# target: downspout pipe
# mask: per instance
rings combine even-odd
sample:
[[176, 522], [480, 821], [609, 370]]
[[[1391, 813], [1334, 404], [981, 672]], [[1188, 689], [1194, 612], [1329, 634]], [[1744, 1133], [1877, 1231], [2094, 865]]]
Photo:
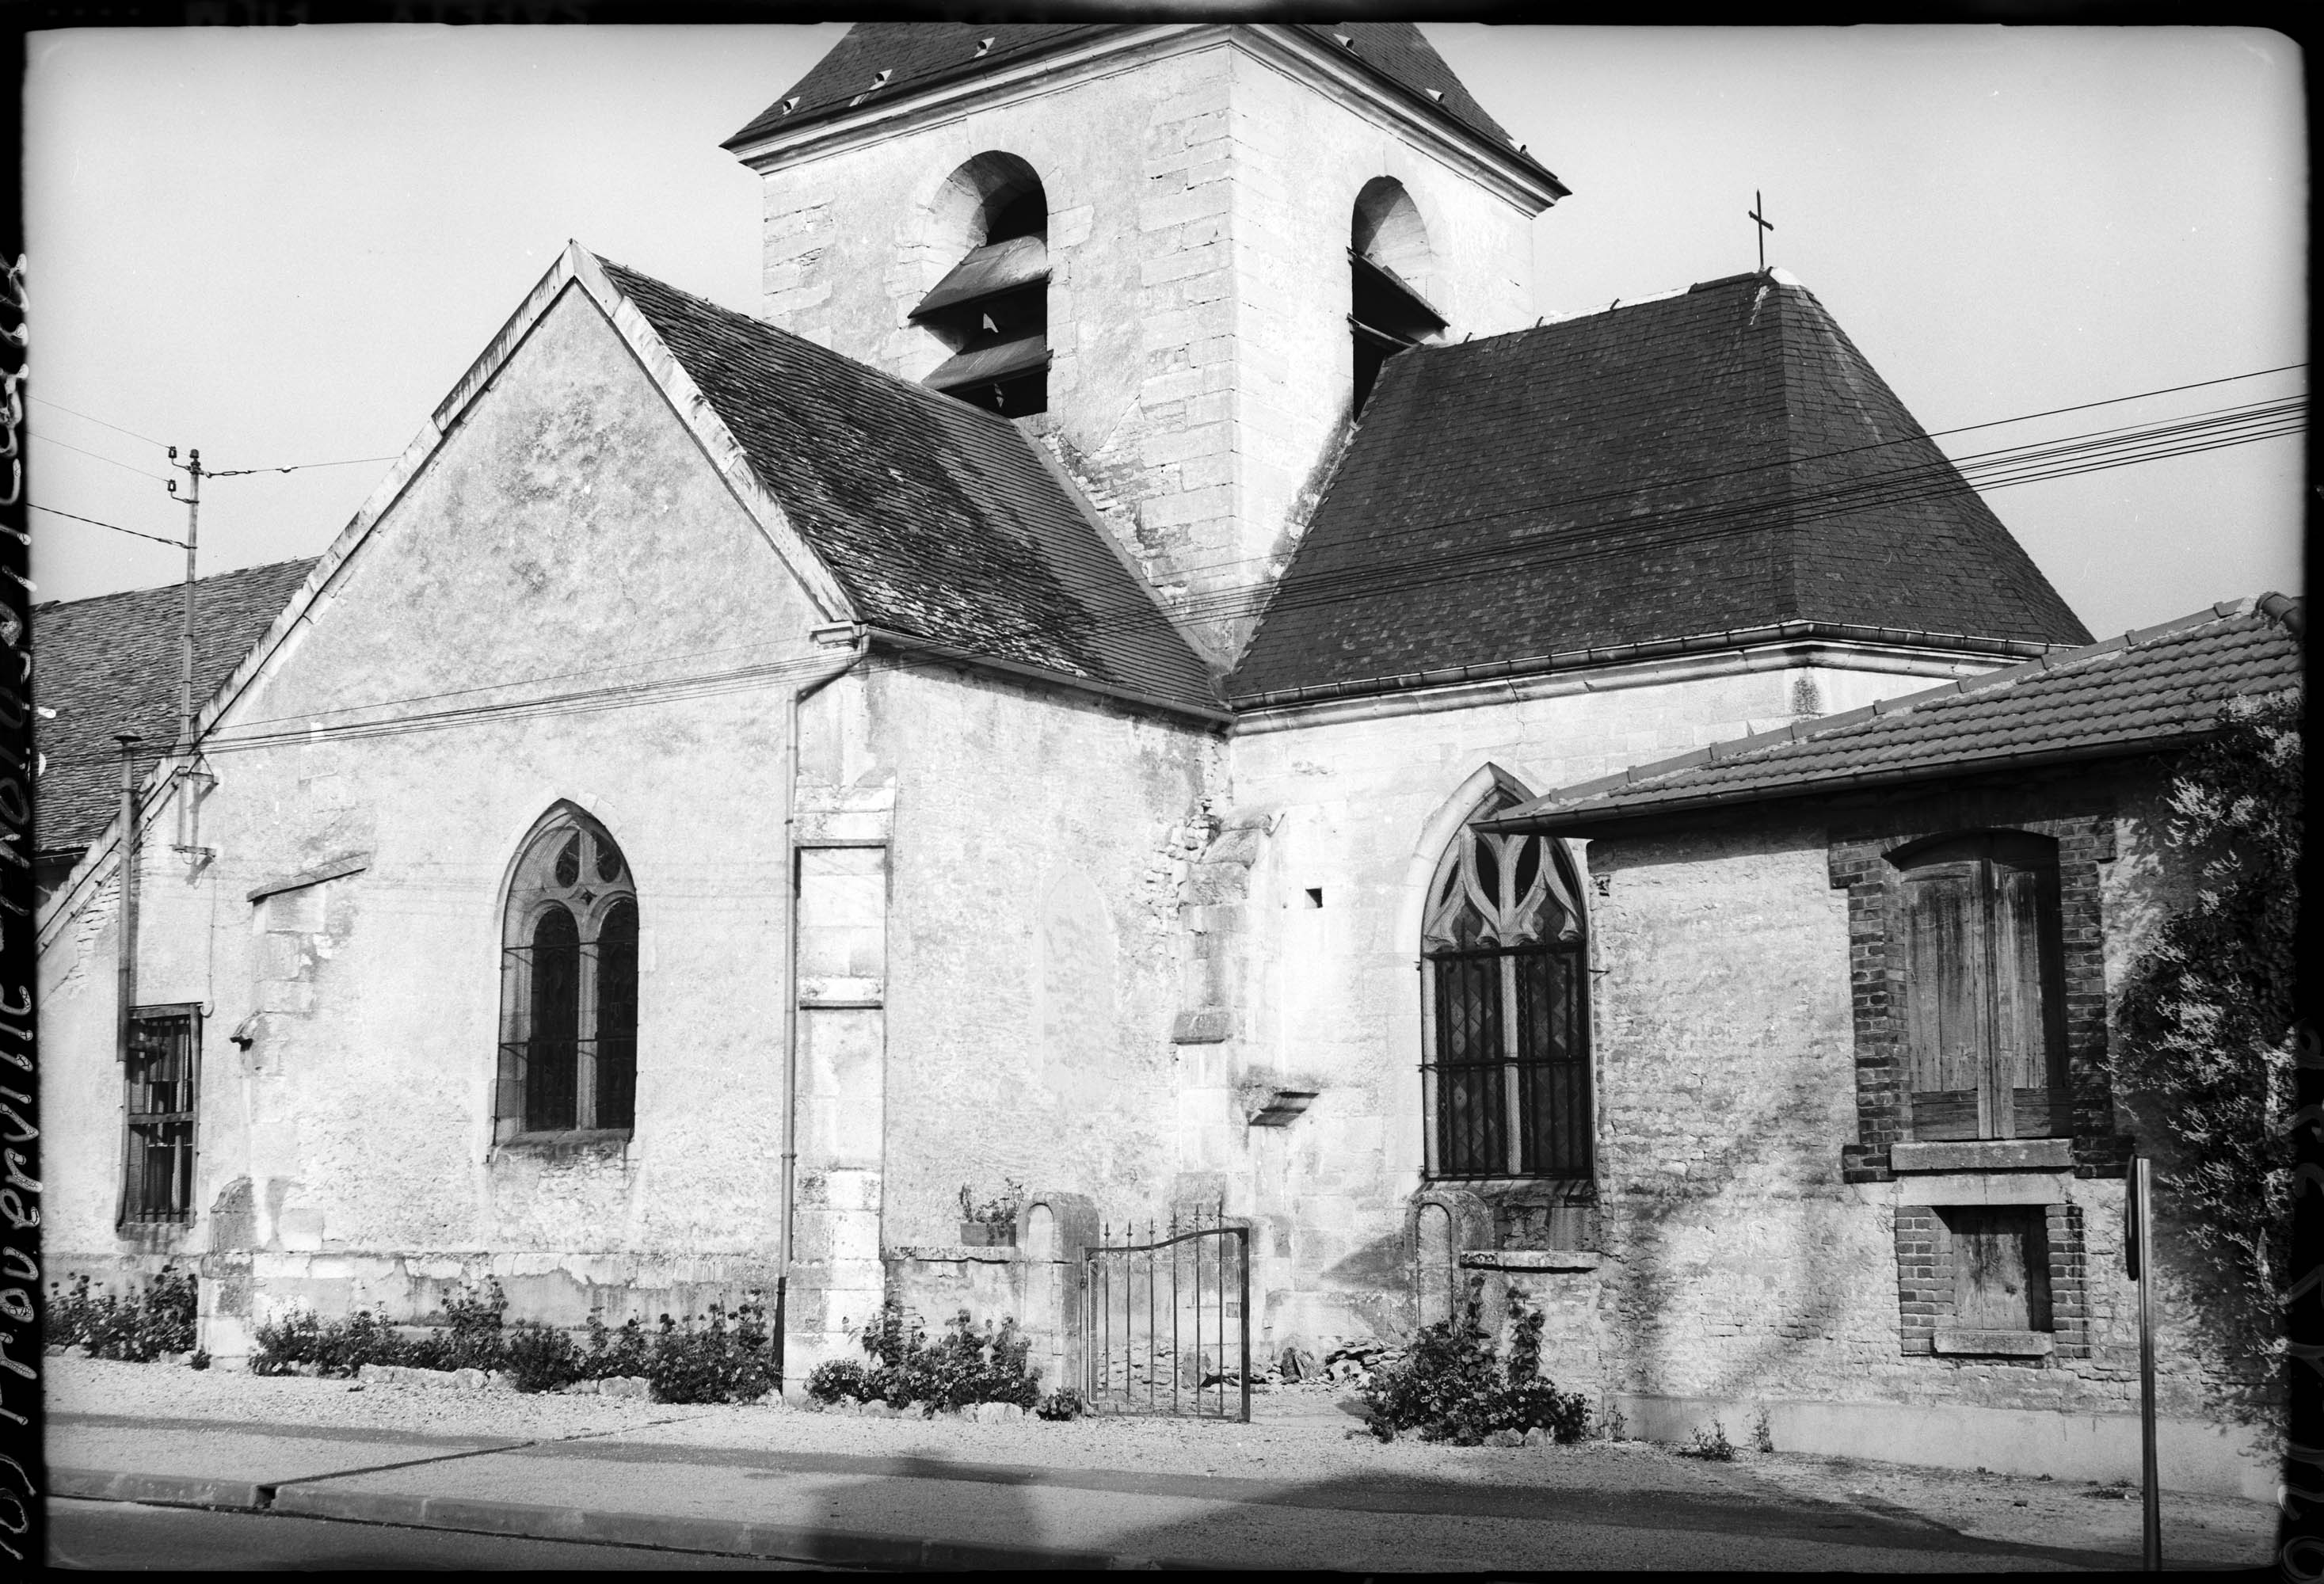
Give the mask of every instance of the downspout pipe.
[[[122, 753], [117, 819], [120, 880], [117, 959], [116, 1054], [125, 1080], [130, 1068], [136, 989], [137, 881], [138, 874], [138, 806], [134, 753], [140, 738], [126, 734], [116, 737]], [[124, 1169], [116, 1174], [118, 1188], [116, 1226], [127, 1219], [127, 1128], [124, 1110], [123, 1135]], [[126, 1095], [125, 1086], [115, 1091]]]
[[792, 686], [785, 706], [782, 773], [782, 835], [783, 916], [779, 981], [782, 987], [782, 1119], [776, 1287], [772, 1331], [775, 1385], [779, 1392], [786, 1380], [788, 1326], [788, 1288], [794, 1251], [793, 1228], [798, 1152], [798, 846], [797, 839], [800, 705], [805, 699], [856, 667], [869, 651], [870, 632], [859, 622], [816, 629], [810, 636], [820, 642], [845, 633], [851, 641], [850, 652], [829, 668]]

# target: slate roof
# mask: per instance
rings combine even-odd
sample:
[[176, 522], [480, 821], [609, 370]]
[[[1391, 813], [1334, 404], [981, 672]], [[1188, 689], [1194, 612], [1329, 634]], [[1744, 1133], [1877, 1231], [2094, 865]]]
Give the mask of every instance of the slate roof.
[[1978, 640], [2034, 647], [2089, 642], [2089, 633], [1812, 294], [1779, 272], [1699, 283], [1689, 290], [1506, 335], [1402, 352], [1386, 364], [1357, 430], [1227, 690], [1236, 705], [1416, 685], [1417, 674], [1792, 623]]
[[1221, 709], [1210, 674], [1111, 541], [1021, 431], [1007, 419], [888, 375], [803, 338], [600, 259], [606, 278], [635, 306], [744, 449], [760, 481], [842, 585], [866, 623], [989, 658], [1102, 686], [1180, 708], [1214, 714]]
[[[858, 106], [1061, 51], [1124, 27], [1119, 23], [867, 23], [855, 24], [807, 74], [724, 145], [731, 149], [771, 132], [832, 118]], [[1298, 30], [1399, 89], [1417, 108], [1489, 140], [1521, 163], [1556, 181], [1536, 159], [1516, 149], [1508, 134], [1476, 99], [1411, 23], [1295, 23]], [[994, 41], [981, 58], [976, 46], [985, 37]]]
[[[117, 810], [120, 758], [115, 735], [130, 732], [144, 739], [141, 752], [149, 757], [165, 751], [177, 734], [183, 585], [172, 585], [69, 602], [50, 602], [32, 608], [34, 745], [43, 760], [37, 785], [37, 850], [43, 854], [78, 852], [101, 835]], [[316, 564], [311, 558], [251, 567], [198, 579], [195, 695], [198, 711], [259, 640]]]
[[1801, 721], [1781, 731], [1741, 738], [1553, 792], [1487, 822], [1491, 827], [1588, 833], [1633, 820], [1762, 799], [2163, 750], [2188, 744], [2217, 730], [2231, 698], [2282, 692], [2301, 685], [2304, 637], [2303, 602], [2273, 594], [2218, 605], [2178, 621], [1831, 717]]

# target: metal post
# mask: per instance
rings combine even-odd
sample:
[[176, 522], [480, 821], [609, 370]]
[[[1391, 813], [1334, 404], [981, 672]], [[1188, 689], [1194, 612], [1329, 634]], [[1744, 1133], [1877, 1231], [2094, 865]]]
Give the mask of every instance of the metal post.
[[2144, 1563], [2146, 1571], [2162, 1569], [2157, 1462], [2152, 1294], [2153, 1290], [2151, 1162], [2143, 1156], [2134, 1159], [2131, 1189], [2139, 1324], [2140, 1358]]
[[1237, 1228], [1240, 1266], [1240, 1419], [1247, 1424], [1250, 1419], [1250, 1228]]
[[1179, 1411], [1180, 1380], [1180, 1351], [1178, 1335], [1179, 1309], [1180, 1305], [1177, 1262], [1180, 1257], [1180, 1245], [1176, 1242], [1177, 1233], [1176, 1215], [1174, 1208], [1171, 1222], [1172, 1239], [1170, 1248], [1172, 1262], [1172, 1340], [1173, 1412], [1174, 1415]]
[[1156, 1252], [1156, 1224], [1150, 1215], [1148, 1248], [1148, 1328], [1147, 1341], [1148, 1356], [1148, 1384], [1149, 1411], [1156, 1404], [1157, 1389], [1152, 1356], [1157, 1334], [1154, 1314], [1156, 1286], [1154, 1266]]

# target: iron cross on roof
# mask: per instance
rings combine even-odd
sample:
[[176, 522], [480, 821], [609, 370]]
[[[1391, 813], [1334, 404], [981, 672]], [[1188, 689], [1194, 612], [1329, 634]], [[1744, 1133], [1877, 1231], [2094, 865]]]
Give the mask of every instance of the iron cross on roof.
[[1753, 209], [1748, 213], [1760, 229], [1754, 234], [1758, 244], [1758, 272], [1764, 274], [1766, 268], [1765, 258], [1765, 243], [1766, 234], [1775, 229], [1771, 222], [1766, 220], [1762, 213], [1765, 207], [1760, 192], [1755, 189], [1755, 204]]

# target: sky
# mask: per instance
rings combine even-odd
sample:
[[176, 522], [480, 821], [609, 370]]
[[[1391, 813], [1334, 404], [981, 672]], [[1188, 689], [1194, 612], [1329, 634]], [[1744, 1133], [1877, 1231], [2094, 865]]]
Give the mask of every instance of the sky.
[[[567, 240], [734, 309], [756, 310], [761, 180], [717, 146], [805, 73], [842, 27], [403, 27], [61, 31], [28, 40], [24, 192], [32, 308], [31, 437], [36, 598], [74, 598], [181, 577], [183, 553], [64, 516], [181, 538], [165, 447], [199, 447], [208, 470], [347, 463], [205, 482], [199, 534], [202, 573], [321, 553]], [[1710, 30], [1428, 25], [1426, 34], [1493, 115], [1574, 190], [1535, 223], [1537, 308], [1565, 315], [1755, 268], [1754, 192], [1775, 225], [1767, 258], [1807, 284], [1927, 428], [1943, 430], [2303, 363], [2308, 177], [2301, 51], [2283, 36], [2256, 30], [1957, 26]], [[2300, 592], [2303, 443], [2294, 437], [1992, 491], [1987, 500], [2091, 630], [2101, 637], [2268, 589]], [[1954, 455], [2304, 392], [2298, 369], [1941, 439]]]

